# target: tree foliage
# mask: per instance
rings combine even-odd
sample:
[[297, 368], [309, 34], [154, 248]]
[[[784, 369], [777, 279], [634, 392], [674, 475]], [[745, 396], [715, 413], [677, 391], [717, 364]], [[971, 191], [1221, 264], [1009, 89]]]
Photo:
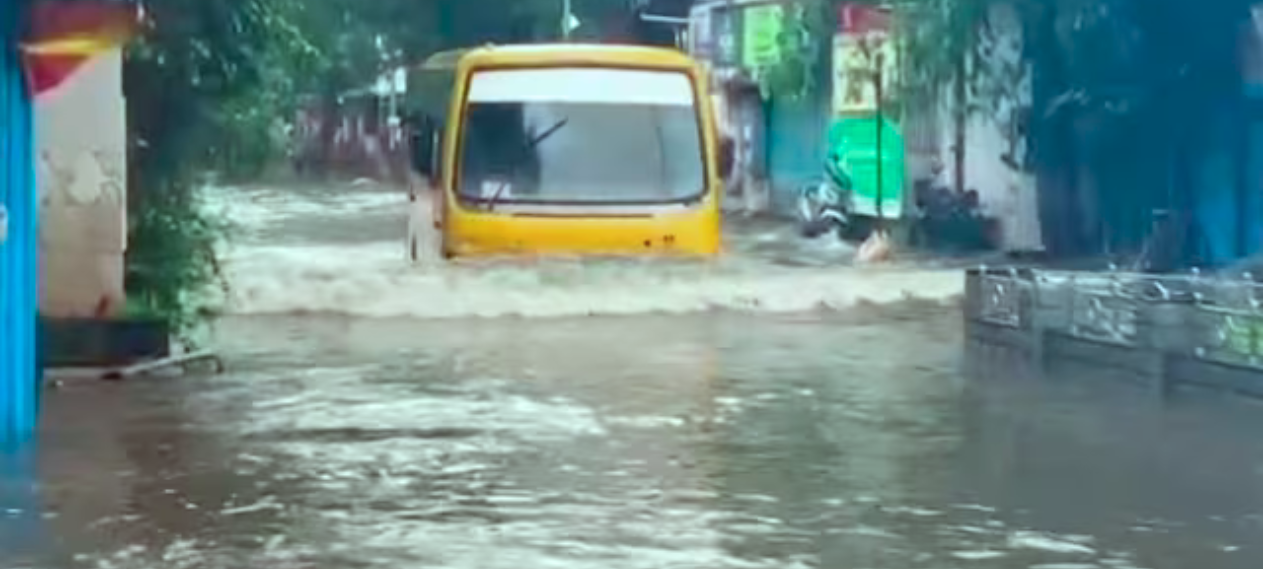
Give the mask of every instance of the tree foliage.
[[123, 68], [130, 126], [129, 180], [130, 240], [127, 279], [128, 294], [137, 310], [165, 318], [182, 328], [196, 320], [205, 307], [199, 294], [220, 277], [215, 248], [219, 227], [199, 206], [194, 177], [228, 147], [221, 134], [231, 123], [232, 104], [257, 96], [273, 77], [268, 67], [277, 41], [293, 36], [275, 2], [264, 0], [154, 0], [147, 5], [148, 25], [143, 35], [129, 47]]
[[979, 39], [979, 27], [985, 8], [999, 0], [905, 0], [893, 3], [881, 0], [785, 0], [783, 14], [782, 33], [779, 41], [780, 61], [763, 71], [760, 80], [767, 96], [797, 98], [820, 86], [815, 80], [828, 60], [841, 6], [848, 3], [891, 8], [898, 17], [896, 36], [903, 45], [904, 67], [909, 74], [905, 82], [908, 94], [925, 104], [942, 86], [951, 84], [959, 71], [958, 64], [963, 54], [974, 49]]
[[776, 62], [760, 72], [757, 78], [765, 97], [796, 99], [803, 97], [818, 87], [817, 77], [822, 63], [827, 60], [823, 57], [830, 48], [832, 21], [828, 12], [829, 2], [801, 1], [786, 2], [782, 9], [781, 32], [777, 40], [779, 57]]

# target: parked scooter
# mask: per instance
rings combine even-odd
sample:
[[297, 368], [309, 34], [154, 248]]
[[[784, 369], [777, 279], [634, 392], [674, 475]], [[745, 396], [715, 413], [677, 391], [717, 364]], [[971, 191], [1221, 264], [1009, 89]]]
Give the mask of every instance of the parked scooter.
[[852, 200], [852, 177], [845, 156], [832, 153], [824, 164], [825, 174], [822, 179], [810, 182], [800, 187], [798, 191], [797, 208], [801, 231], [805, 237], [814, 238], [833, 232], [840, 237], [845, 236], [851, 226]]
[[981, 210], [980, 200], [977, 190], [958, 192], [942, 184], [936, 184], [929, 180], [920, 180], [915, 183], [915, 201], [918, 213], [912, 232], [912, 240], [915, 245], [931, 249], [965, 251], [979, 251], [991, 249], [994, 244], [989, 232], [988, 221]]

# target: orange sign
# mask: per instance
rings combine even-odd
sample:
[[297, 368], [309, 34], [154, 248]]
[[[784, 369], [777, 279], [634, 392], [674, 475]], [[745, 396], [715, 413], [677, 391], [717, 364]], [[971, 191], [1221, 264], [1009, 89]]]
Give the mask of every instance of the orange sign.
[[877, 82], [879, 78], [886, 93], [892, 93], [897, 79], [898, 50], [891, 36], [892, 27], [889, 11], [883, 9], [848, 3], [841, 6], [840, 19], [840, 30], [834, 41], [834, 111], [839, 114], [852, 113], [871, 113], [877, 109]]
[[124, 44], [136, 33], [142, 16], [139, 6], [127, 3], [85, 0], [67, 1], [45, 1], [34, 3], [30, 12], [30, 32], [21, 46], [22, 55], [32, 93], [37, 96], [58, 86], [94, 56]]

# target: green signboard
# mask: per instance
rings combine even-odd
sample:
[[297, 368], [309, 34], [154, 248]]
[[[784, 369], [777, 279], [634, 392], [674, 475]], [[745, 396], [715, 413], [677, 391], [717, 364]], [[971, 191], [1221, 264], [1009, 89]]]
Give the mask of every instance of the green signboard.
[[780, 59], [779, 40], [783, 25], [783, 7], [777, 3], [747, 7], [742, 15], [743, 24], [742, 51], [742, 66], [751, 69], [760, 69], [777, 63]]
[[[845, 169], [851, 173], [853, 186], [853, 206], [857, 214], [867, 217], [877, 217], [879, 198], [881, 206], [881, 217], [885, 219], [899, 219], [903, 216], [905, 167], [903, 137], [897, 125], [884, 117], [879, 121], [876, 114], [869, 113], [841, 117], [835, 120], [830, 129], [828, 137], [831, 158], [844, 161]], [[879, 149], [877, 130], [881, 128], [881, 144]]]

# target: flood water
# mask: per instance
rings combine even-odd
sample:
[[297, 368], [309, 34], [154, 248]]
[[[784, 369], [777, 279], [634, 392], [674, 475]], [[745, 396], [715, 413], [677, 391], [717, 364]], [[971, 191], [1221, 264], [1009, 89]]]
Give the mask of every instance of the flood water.
[[40, 446], [0, 458], [0, 567], [199, 568], [746, 568], [927, 569], [1258, 568], [1263, 550], [1263, 409], [1246, 402], [1191, 395], [1160, 402], [1136, 387], [1072, 378], [1032, 379], [1001, 355], [964, 349], [955, 296], [962, 280], [955, 269], [896, 267], [876, 271], [847, 267], [850, 249], [825, 243], [803, 243], [781, 228], [752, 225], [735, 230], [730, 256], [717, 264], [580, 262], [404, 266], [402, 201], [392, 193], [344, 188], [331, 190], [224, 190], [216, 199], [242, 223], [230, 257], [233, 309], [210, 338], [230, 365], [225, 375], [149, 379], [123, 384], [71, 384], [48, 395]]

